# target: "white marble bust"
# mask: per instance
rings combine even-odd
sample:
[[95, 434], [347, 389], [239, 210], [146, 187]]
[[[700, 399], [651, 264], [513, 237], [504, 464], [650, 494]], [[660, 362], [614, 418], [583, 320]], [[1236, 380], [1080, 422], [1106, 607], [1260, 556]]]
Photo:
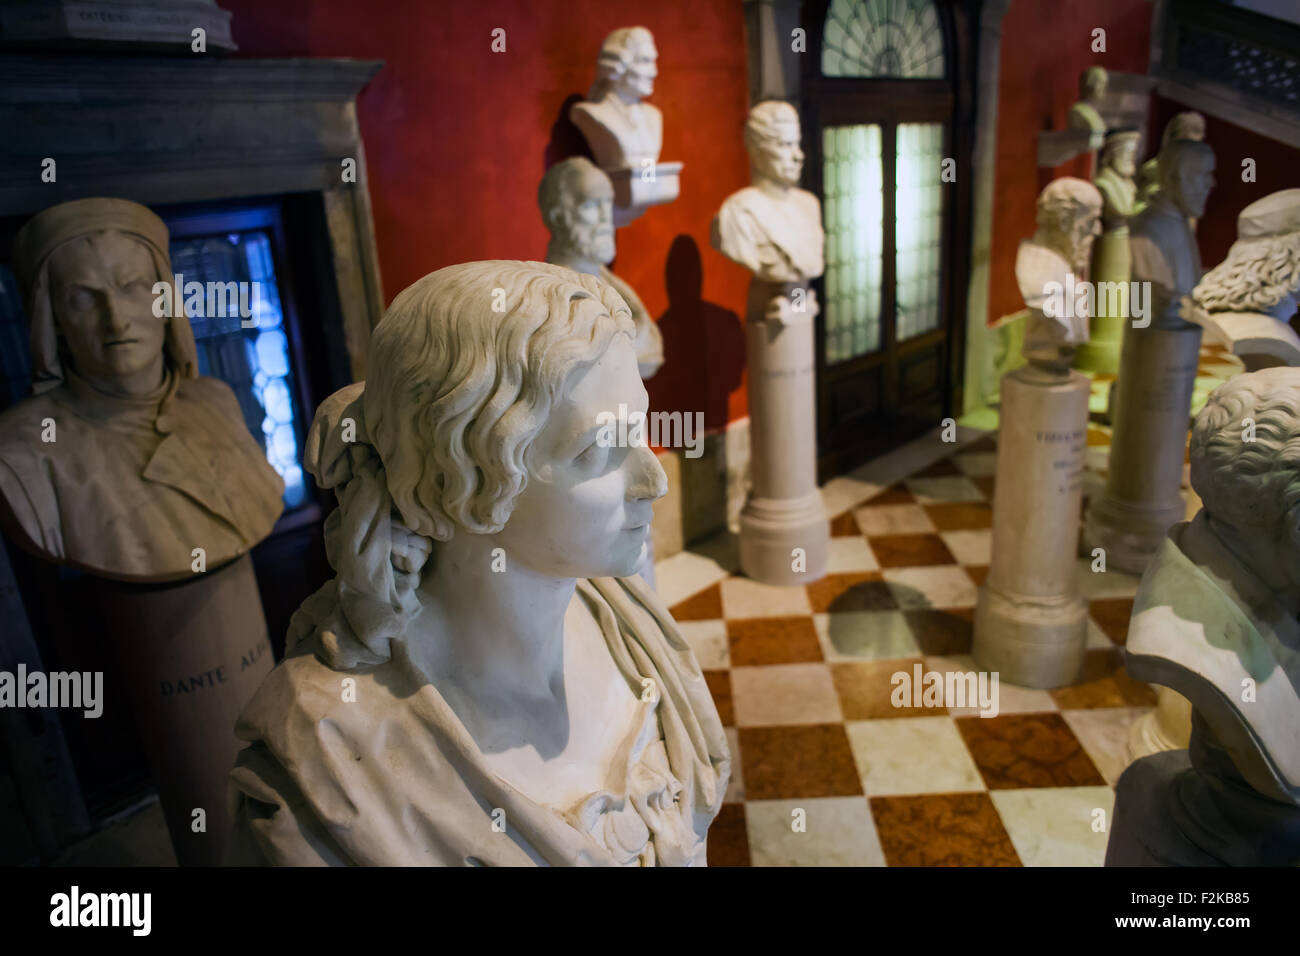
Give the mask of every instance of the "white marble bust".
[[1037, 229], [1033, 237], [1020, 243], [1016, 261], [1016, 278], [1023, 298], [1031, 313], [1026, 328], [1023, 353], [1031, 365], [1054, 374], [1064, 373], [1071, 367], [1076, 346], [1088, 341], [1090, 316], [1080, 313], [1079, 302], [1065, 302], [1074, 284], [1085, 281], [1094, 242], [1101, 231], [1102, 197], [1095, 187], [1083, 180], [1071, 177], [1060, 177], [1047, 185], [1037, 199]]
[[1130, 241], [1133, 280], [1151, 282], [1151, 310], [1153, 326], [1168, 329], [1185, 328], [1187, 324], [1180, 314], [1184, 309], [1183, 299], [1190, 295], [1202, 277], [1201, 257], [1189, 220], [1203, 216], [1206, 201], [1214, 183], [1215, 156], [1210, 146], [1204, 142], [1184, 139], [1171, 141], [1158, 156], [1161, 188], [1150, 204], [1130, 221]]
[[584, 157], [573, 157], [553, 165], [545, 174], [539, 187], [538, 202], [542, 218], [551, 234], [545, 261], [602, 278], [616, 289], [630, 307], [637, 332], [634, 342], [641, 378], [648, 379], [657, 372], [664, 360], [662, 334], [635, 291], [607, 267], [616, 255], [613, 209], [614, 189], [607, 175]]
[[1127, 644], [1128, 670], [1137, 678], [1165, 685], [1184, 695], [1250, 786], [1270, 800], [1300, 808], [1300, 456], [1300, 368], [1271, 368], [1233, 378], [1213, 392], [1196, 421], [1191, 440], [1191, 481], [1204, 506], [1191, 522], [1174, 526], [1144, 577], [1135, 601]]
[[804, 284], [823, 274], [825, 235], [822, 227], [820, 202], [811, 192], [798, 188], [804, 157], [798, 112], [789, 103], [774, 100], [760, 103], [751, 109], [744, 131], [745, 143], [750, 160], [752, 185], [728, 196], [712, 223], [711, 244], [728, 258], [745, 267], [763, 282], [790, 285]]
[[[291, 623], [286, 655], [245, 710], [236, 732], [250, 742], [231, 775], [235, 822], [231, 863], [402, 865], [704, 865], [707, 828], [720, 808], [731, 767], [725, 736], [699, 665], [662, 603], [634, 572], [645, 550], [653, 501], [666, 492], [666, 474], [645, 445], [612, 447], [600, 440], [605, 412], [647, 409], [647, 395], [636, 369], [631, 316], [616, 291], [593, 276], [546, 263], [474, 262], [440, 269], [400, 293], [372, 334], [369, 381], [346, 388], [322, 405], [312, 427], [306, 467], [340, 499], [326, 526], [327, 552], [338, 575], [305, 602]], [[494, 290], [504, 290], [506, 313], [493, 312]]]
[[248, 552], [269, 533], [282, 510], [283, 483], [246, 427], [237, 399], [224, 381], [200, 376], [193, 334], [185, 314], [158, 315], [154, 285], [172, 282], [166, 225], [146, 207], [122, 199], [94, 198], [58, 204], [33, 218], [15, 238], [14, 261], [30, 323], [34, 395], [0, 414], [0, 522], [19, 545], [48, 560], [117, 580], [160, 582], [194, 577], [194, 548], [202, 548], [210, 571]]
[[1300, 365], [1300, 339], [1288, 323], [1295, 314], [1300, 293], [1300, 188], [1277, 191], [1246, 206], [1238, 216], [1238, 237], [1224, 261], [1206, 273], [1192, 294], [1198, 309], [1193, 318], [1205, 327], [1212, 340], [1229, 347], [1246, 362], [1248, 371], [1276, 365]]
[[657, 163], [662, 143], [662, 116], [657, 107], [642, 101], [652, 94], [657, 71], [657, 54], [652, 34], [645, 27], [635, 26], [612, 31], [602, 44], [598, 59], [596, 79], [588, 94], [588, 99], [571, 107], [570, 118], [584, 135], [599, 166], [608, 171], [631, 168], [639, 173], [645, 166]]

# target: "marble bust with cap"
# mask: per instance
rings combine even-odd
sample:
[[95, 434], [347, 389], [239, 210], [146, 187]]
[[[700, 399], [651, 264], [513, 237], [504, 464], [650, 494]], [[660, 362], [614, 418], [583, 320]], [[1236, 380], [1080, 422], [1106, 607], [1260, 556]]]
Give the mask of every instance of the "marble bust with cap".
[[[325, 527], [326, 550], [337, 575], [304, 602], [291, 620], [284, 657], [243, 712], [236, 733], [248, 743], [230, 776], [235, 822], [228, 862], [285, 865], [603, 866], [706, 865], [706, 832], [721, 806], [731, 767], [726, 737], [699, 664], [663, 603], [634, 571], [645, 555], [653, 502], [667, 490], [666, 473], [645, 443], [609, 444], [602, 417], [622, 405], [644, 415], [649, 398], [638, 374], [630, 310], [613, 288], [597, 277], [551, 263], [488, 261], [448, 266], [424, 277], [398, 295], [372, 333], [368, 381], [347, 387], [322, 403], [310, 432], [305, 468], [339, 500]], [[504, 293], [506, 312], [493, 312], [494, 290]]]
[[643, 26], [616, 29], [608, 35], [602, 44], [598, 58], [596, 79], [588, 94], [587, 101], [574, 104], [570, 111], [570, 118], [586, 138], [598, 166], [608, 171], [630, 168], [637, 171], [657, 163], [662, 143], [662, 115], [658, 108], [644, 101], [653, 91], [657, 70], [657, 52], [651, 32]]
[[[242, 555], [268, 535], [282, 510], [283, 483], [248, 430], [234, 393], [223, 381], [199, 375], [195, 340], [186, 316], [157, 309], [156, 284], [172, 284], [167, 227], [149, 208], [120, 198], [92, 198], [63, 203], [41, 212], [22, 228], [15, 241], [14, 262], [30, 324], [34, 395], [0, 414], [0, 524], [21, 547], [51, 561], [123, 581], [163, 582], [193, 577], [194, 548], [203, 548], [207, 568], [214, 569]], [[170, 302], [182, 302], [174, 288]]]
[[1224, 261], [1206, 273], [1192, 294], [1196, 307], [1191, 317], [1206, 329], [1208, 339], [1226, 346], [1245, 361], [1248, 371], [1279, 365], [1300, 365], [1300, 339], [1289, 323], [1296, 312], [1300, 286], [1300, 188], [1277, 191], [1244, 207], [1237, 219], [1237, 238]]

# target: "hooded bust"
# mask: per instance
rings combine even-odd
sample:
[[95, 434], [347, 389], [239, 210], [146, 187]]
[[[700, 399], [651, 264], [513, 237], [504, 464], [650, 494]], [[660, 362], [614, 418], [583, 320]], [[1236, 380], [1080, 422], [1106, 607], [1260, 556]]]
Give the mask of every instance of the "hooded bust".
[[34, 395], [0, 414], [0, 525], [19, 545], [45, 559], [105, 577], [130, 581], [170, 581], [191, 577], [199, 548], [209, 570], [245, 554], [269, 533], [282, 508], [283, 483], [248, 430], [233, 392], [220, 380], [199, 376], [195, 339], [185, 315], [157, 315], [155, 285], [172, 283], [166, 225], [146, 207], [122, 199], [93, 198], [59, 204], [35, 216], [15, 237], [14, 264], [29, 319]]

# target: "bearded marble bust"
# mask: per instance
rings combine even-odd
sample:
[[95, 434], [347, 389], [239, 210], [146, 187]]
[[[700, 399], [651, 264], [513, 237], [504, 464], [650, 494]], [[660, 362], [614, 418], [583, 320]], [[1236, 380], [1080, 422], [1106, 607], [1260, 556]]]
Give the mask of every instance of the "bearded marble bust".
[[[700, 668], [663, 604], [634, 572], [645, 550], [653, 501], [666, 492], [666, 476], [645, 444], [611, 447], [601, 440], [603, 415], [624, 406], [644, 413], [649, 399], [638, 375], [629, 308], [609, 285], [593, 276], [545, 263], [477, 262], [439, 269], [399, 294], [372, 335], [369, 381], [344, 389], [321, 406], [311, 430], [306, 468], [340, 500], [326, 525], [327, 552], [337, 575], [303, 604], [291, 622], [286, 655], [244, 712], [236, 732], [248, 742], [232, 774], [236, 826], [231, 861], [288, 864], [583, 865], [704, 865], [707, 828], [720, 808], [731, 767], [725, 736]], [[494, 290], [504, 290], [507, 312], [493, 312]]]
[[639, 371], [643, 380], [652, 377], [664, 363], [662, 334], [635, 291], [607, 267], [615, 256], [615, 228], [613, 218], [614, 189], [607, 175], [584, 157], [573, 157], [555, 164], [544, 175], [538, 191], [538, 203], [543, 220], [551, 234], [545, 261], [599, 277], [614, 287], [630, 308], [636, 328], [635, 341]]
[[48, 560], [119, 580], [160, 582], [193, 577], [194, 548], [203, 548], [209, 570], [241, 556], [269, 534], [282, 509], [283, 483], [248, 430], [234, 394], [223, 381], [199, 375], [195, 340], [186, 316], [156, 309], [155, 284], [172, 284], [166, 225], [146, 207], [121, 199], [94, 198], [59, 204], [34, 217], [15, 238], [15, 269], [23, 290], [30, 327], [34, 395], [0, 414], [0, 522], [19, 545]]
[[747, 268], [759, 281], [782, 284], [801, 284], [821, 275], [824, 270], [824, 237], [819, 199], [810, 192], [798, 188], [803, 162], [799, 116], [793, 106], [782, 101], [765, 101], [752, 107], [743, 133], [750, 160], [752, 185], [728, 196], [712, 224], [712, 245], [730, 259]]
[[1075, 282], [1085, 282], [1094, 242], [1101, 231], [1102, 196], [1092, 184], [1072, 177], [1062, 177], [1052, 181], [1040, 194], [1037, 203], [1037, 229], [1033, 238], [1021, 241], [1015, 266], [1018, 285], [1030, 314], [1026, 329], [1023, 353], [1031, 365], [1054, 374], [1063, 374], [1070, 368], [1077, 346], [1088, 341], [1090, 316], [1080, 313], [1077, 302], [1065, 302]]
[[1244, 361], [1248, 371], [1279, 365], [1300, 366], [1300, 339], [1288, 323], [1296, 312], [1300, 286], [1300, 188], [1279, 191], [1247, 205], [1238, 216], [1237, 238], [1224, 261], [1206, 273], [1192, 294], [1197, 308], [1193, 319], [1204, 326], [1210, 339], [1228, 347]]
[[652, 94], [657, 71], [657, 52], [652, 34], [643, 26], [617, 29], [606, 37], [599, 54], [596, 80], [589, 92], [587, 101], [575, 104], [570, 111], [570, 118], [584, 135], [599, 166], [604, 170], [632, 169], [637, 171], [657, 163], [662, 143], [662, 114], [657, 108], [643, 100]]

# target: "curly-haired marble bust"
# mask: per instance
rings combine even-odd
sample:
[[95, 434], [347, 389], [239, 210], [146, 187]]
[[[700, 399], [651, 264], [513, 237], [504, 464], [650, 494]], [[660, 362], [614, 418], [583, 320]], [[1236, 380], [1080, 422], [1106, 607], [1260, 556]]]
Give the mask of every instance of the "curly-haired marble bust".
[[243, 714], [237, 732], [250, 743], [232, 773], [236, 826], [231, 861], [283, 864], [588, 865], [703, 865], [707, 828], [720, 808], [731, 765], [725, 737], [698, 663], [662, 603], [633, 572], [644, 552], [653, 501], [666, 492], [666, 474], [645, 445], [613, 447], [600, 439], [602, 415], [622, 405], [645, 412], [648, 399], [638, 373], [629, 308], [600, 278], [546, 263], [476, 262], [440, 269], [397, 296], [371, 339], [369, 380], [342, 390], [322, 405], [312, 426], [306, 466], [340, 501], [326, 525], [327, 551], [337, 575], [303, 604], [291, 622], [287, 654]]

